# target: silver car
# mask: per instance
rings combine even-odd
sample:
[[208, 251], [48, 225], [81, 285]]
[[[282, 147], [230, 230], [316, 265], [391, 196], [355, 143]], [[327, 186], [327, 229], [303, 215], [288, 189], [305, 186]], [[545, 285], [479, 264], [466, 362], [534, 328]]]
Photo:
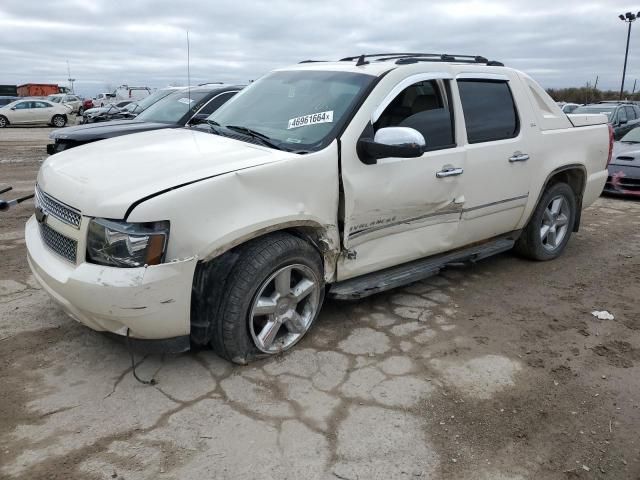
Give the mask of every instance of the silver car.
[[611, 162], [608, 167], [609, 175], [604, 190], [607, 193], [621, 195], [640, 196], [640, 126], [629, 132], [620, 140], [615, 143]]

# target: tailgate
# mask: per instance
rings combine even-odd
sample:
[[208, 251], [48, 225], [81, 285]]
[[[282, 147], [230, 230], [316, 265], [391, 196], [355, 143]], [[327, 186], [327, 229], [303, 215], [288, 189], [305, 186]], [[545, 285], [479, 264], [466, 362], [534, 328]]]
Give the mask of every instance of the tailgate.
[[603, 114], [568, 114], [567, 116], [574, 127], [579, 127], [595, 125], [608, 123], [608, 117]]

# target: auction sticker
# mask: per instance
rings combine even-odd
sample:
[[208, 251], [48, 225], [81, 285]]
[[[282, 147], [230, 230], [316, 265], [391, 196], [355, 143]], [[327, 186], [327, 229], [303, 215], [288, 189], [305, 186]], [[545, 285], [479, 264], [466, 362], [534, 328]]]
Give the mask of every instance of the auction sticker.
[[189, 104], [194, 102], [195, 101], [189, 98], [180, 98], [178, 101], [178, 102], [183, 103], [189, 105]]
[[288, 124], [288, 129], [291, 129], [306, 126], [317, 124], [326, 123], [333, 123], [333, 111], [326, 111], [324, 112], [316, 113], [302, 116], [295, 118], [289, 119]]

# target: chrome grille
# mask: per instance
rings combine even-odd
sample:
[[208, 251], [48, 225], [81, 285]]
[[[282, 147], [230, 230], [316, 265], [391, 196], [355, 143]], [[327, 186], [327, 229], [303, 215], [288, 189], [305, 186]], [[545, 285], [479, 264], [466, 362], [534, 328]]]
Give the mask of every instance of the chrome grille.
[[77, 252], [77, 241], [67, 237], [43, 223], [39, 224], [41, 236], [45, 244], [54, 252], [70, 262], [76, 264]]
[[54, 217], [61, 221], [79, 229], [81, 221], [81, 215], [79, 211], [63, 204], [45, 193], [36, 185], [36, 203], [45, 213]]

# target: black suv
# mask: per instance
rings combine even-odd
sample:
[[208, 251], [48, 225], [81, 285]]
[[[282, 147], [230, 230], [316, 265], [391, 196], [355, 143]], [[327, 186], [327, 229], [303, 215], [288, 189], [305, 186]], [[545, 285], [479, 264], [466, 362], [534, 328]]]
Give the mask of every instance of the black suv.
[[54, 154], [73, 147], [100, 140], [140, 132], [168, 128], [184, 127], [189, 124], [193, 125], [201, 122], [244, 87], [240, 85], [212, 85], [181, 89], [161, 99], [138, 115], [134, 120], [121, 120], [74, 126], [55, 130], [48, 136], [55, 142], [47, 145], [47, 153]]
[[609, 122], [613, 126], [615, 140], [618, 140], [635, 127], [640, 126], [640, 107], [632, 102], [616, 101], [604, 101], [599, 103], [582, 106], [575, 109], [571, 114], [578, 114], [599, 113], [606, 114]]

